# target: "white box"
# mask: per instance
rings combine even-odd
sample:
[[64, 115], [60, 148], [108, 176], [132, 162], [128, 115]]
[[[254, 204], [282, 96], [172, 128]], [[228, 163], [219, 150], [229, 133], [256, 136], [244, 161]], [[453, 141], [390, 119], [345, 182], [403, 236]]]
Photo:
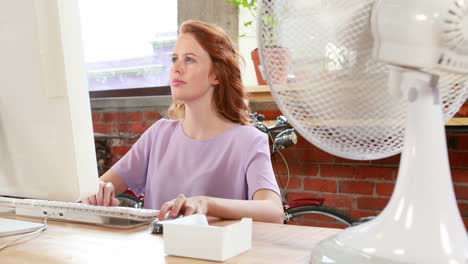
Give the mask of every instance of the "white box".
[[164, 223], [164, 245], [165, 253], [169, 255], [219, 261], [223, 261], [250, 249], [252, 245], [252, 218], [244, 218], [238, 222], [224, 227], [209, 225], [205, 215], [200, 214], [193, 215], [169, 221]]

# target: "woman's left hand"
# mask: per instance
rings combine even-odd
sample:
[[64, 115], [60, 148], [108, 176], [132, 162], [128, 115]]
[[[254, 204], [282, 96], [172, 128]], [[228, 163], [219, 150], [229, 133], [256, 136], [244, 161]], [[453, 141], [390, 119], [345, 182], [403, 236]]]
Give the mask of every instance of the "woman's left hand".
[[196, 214], [207, 214], [208, 210], [208, 197], [204, 196], [187, 197], [183, 194], [179, 194], [176, 198], [172, 200], [165, 203], [161, 206], [159, 216], [158, 215], [159, 220], [164, 220], [167, 212], [170, 212], [171, 217], [175, 218], [179, 215], [183, 214], [185, 216]]

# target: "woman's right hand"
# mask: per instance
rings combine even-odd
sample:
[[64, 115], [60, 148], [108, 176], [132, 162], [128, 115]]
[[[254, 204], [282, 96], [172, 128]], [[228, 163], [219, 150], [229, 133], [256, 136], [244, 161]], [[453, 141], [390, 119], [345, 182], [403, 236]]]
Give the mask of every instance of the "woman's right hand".
[[81, 201], [83, 202], [83, 203], [91, 205], [106, 206], [118, 206], [120, 202], [119, 201], [119, 200], [115, 198], [115, 190], [114, 185], [110, 182], [106, 182], [99, 180], [98, 183], [99, 184], [99, 188], [98, 193], [87, 198]]

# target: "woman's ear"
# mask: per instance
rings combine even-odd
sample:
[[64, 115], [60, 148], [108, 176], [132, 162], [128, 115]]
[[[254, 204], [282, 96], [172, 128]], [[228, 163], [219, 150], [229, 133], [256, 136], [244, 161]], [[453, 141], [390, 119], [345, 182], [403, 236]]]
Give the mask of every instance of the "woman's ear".
[[211, 72], [210, 77], [211, 82], [210, 80], [211, 85], [219, 85], [219, 81], [217, 76], [215, 72]]

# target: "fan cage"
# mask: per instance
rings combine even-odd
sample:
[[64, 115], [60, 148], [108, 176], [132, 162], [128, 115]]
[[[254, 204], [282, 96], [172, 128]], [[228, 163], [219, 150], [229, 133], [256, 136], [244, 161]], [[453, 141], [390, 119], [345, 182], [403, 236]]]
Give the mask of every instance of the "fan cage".
[[[387, 66], [373, 59], [371, 55], [373, 41], [370, 29], [369, 18], [375, 0], [260, 0], [258, 23], [258, 44], [263, 73], [270, 87], [274, 98], [279, 108], [299, 133], [310, 142], [322, 150], [343, 158], [358, 160], [371, 160], [384, 158], [400, 153], [403, 147], [407, 112], [407, 104], [404, 99], [392, 96], [387, 87]], [[439, 85], [445, 122], [449, 120], [458, 110], [468, 96], [468, 76], [431, 70], [440, 76]]]

